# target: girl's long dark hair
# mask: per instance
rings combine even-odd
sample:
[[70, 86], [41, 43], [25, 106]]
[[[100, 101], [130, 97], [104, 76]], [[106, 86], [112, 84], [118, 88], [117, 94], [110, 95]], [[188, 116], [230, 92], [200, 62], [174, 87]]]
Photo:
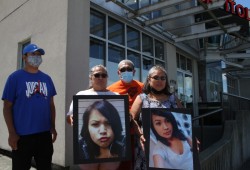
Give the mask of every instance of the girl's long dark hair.
[[112, 154], [120, 156], [122, 154], [120, 150], [121, 148], [116, 144], [123, 138], [122, 133], [123, 129], [122, 128], [121, 120], [119, 114], [117, 110], [112, 104], [105, 100], [100, 100], [102, 101], [96, 101], [87, 108], [83, 115], [83, 125], [80, 134], [87, 145], [87, 149], [89, 156], [90, 159], [96, 158], [100, 153], [100, 147], [92, 141], [89, 131], [88, 127], [89, 123], [89, 119], [90, 115], [93, 110], [98, 110], [109, 122], [113, 131], [114, 135], [114, 141], [111, 145], [112, 148], [110, 152]]
[[152, 116], [155, 115], [163, 117], [167, 119], [172, 124], [173, 128], [172, 137], [175, 137], [183, 141], [187, 140], [187, 139], [182, 132], [178, 127], [176, 120], [172, 113], [168, 111], [164, 111], [163, 109], [151, 109], [151, 128], [156, 137], [156, 139], [163, 143], [164, 144], [168, 146], [170, 146], [170, 144], [166, 138], [161, 137], [156, 131], [154, 128], [152, 120]]

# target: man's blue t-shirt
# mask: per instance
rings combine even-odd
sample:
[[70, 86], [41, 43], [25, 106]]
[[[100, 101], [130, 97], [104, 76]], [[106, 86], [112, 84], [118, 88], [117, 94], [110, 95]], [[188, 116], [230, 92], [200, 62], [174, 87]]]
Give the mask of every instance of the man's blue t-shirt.
[[2, 100], [7, 100], [13, 103], [13, 119], [15, 128], [17, 134], [21, 135], [25, 135], [38, 133], [51, 130], [51, 120], [50, 101], [52, 96], [56, 95], [56, 91], [52, 79], [48, 75], [40, 71], [36, 73], [30, 73], [23, 70], [18, 70], [13, 73], [8, 77], [3, 93]]

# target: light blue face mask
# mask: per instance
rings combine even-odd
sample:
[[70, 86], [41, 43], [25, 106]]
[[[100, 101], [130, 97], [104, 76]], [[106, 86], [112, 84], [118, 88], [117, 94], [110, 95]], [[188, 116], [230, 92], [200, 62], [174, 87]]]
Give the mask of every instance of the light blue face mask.
[[30, 65], [36, 67], [40, 67], [38, 66], [42, 63], [42, 59], [41, 56], [37, 55], [33, 56], [28, 56], [27, 61]]
[[133, 79], [133, 72], [132, 72], [124, 71], [126, 72], [121, 72], [121, 80], [126, 83], [130, 83]]

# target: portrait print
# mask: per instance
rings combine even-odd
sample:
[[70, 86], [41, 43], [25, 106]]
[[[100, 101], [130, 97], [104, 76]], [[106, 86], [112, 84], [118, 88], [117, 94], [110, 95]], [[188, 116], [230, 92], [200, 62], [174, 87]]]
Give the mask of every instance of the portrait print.
[[143, 131], [145, 139], [146, 139], [145, 148], [148, 169], [153, 169], [151, 170], [160, 169], [179, 169], [192, 170], [194, 169], [193, 162], [193, 148], [192, 140], [193, 142], [192, 125], [192, 117], [191, 110], [187, 109], [183, 109], [149, 108], [142, 108], [142, 115]]
[[128, 101], [128, 97], [124, 95], [74, 95], [73, 98], [73, 114], [74, 122], [73, 126], [74, 130], [73, 134], [74, 136], [74, 163], [77, 164], [91, 163], [110, 162], [121, 161], [130, 159], [130, 145], [129, 124]]

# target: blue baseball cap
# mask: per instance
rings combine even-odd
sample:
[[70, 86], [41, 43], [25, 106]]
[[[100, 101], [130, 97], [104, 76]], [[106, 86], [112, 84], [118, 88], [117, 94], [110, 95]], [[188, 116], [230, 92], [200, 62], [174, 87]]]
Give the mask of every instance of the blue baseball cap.
[[44, 55], [45, 53], [45, 51], [41, 48], [34, 44], [30, 44], [26, 46], [25, 46], [23, 50], [23, 55], [24, 55], [30, 52], [32, 53], [33, 52], [38, 51], [42, 54], [40, 55]]

